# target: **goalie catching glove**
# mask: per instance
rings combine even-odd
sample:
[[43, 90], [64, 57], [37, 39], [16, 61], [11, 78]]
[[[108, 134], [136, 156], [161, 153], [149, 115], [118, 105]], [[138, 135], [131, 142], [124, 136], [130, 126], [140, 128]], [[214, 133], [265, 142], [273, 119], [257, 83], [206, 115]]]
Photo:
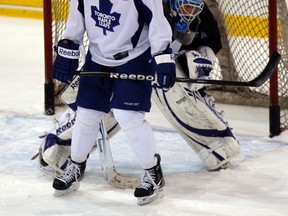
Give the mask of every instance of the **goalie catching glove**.
[[78, 68], [80, 55], [79, 44], [75, 44], [72, 40], [64, 39], [59, 41], [57, 47], [54, 47], [55, 52], [57, 53], [57, 56], [54, 62], [52, 70], [52, 75], [53, 79], [56, 79], [67, 84], [69, 84], [71, 81], [74, 75], [74, 71]]
[[[216, 58], [215, 54], [214, 53], [211, 48], [205, 46], [198, 48], [198, 51], [193, 50], [185, 53], [187, 59], [187, 63], [189, 71], [189, 77], [193, 79], [209, 79], [211, 72], [213, 69], [214, 62]], [[199, 90], [199, 89], [203, 88], [204, 84], [191, 84], [190, 89], [190, 90], [195, 91]]]
[[174, 56], [172, 53], [172, 49], [167, 49], [167, 50], [160, 54], [158, 54], [154, 56], [152, 61], [154, 65], [155, 69], [157, 73], [157, 81], [159, 86], [165, 90], [167, 90], [174, 86], [175, 81], [172, 79], [176, 77], [176, 68], [175, 63]]

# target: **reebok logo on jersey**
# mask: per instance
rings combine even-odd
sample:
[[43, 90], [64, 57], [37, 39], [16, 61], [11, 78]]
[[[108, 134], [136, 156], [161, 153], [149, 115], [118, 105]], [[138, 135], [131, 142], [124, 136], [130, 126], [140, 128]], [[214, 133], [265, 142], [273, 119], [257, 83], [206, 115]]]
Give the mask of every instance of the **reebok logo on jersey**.
[[114, 32], [113, 28], [118, 25], [120, 25], [119, 20], [121, 15], [120, 14], [115, 12], [111, 13], [111, 11], [113, 4], [109, 1], [111, 0], [108, 0], [104, 1], [99, 1], [99, 9], [95, 6], [91, 6], [91, 16], [96, 22], [96, 24], [95, 25], [103, 29], [103, 34], [105, 35], [108, 33], [105, 31], [109, 31]]

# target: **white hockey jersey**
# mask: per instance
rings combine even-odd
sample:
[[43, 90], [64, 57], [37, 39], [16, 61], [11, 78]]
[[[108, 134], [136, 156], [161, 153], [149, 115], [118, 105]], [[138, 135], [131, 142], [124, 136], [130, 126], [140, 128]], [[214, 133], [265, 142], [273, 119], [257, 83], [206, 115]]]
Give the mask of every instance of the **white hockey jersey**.
[[[162, 0], [75, 0], [71, 0], [70, 10], [70, 14], [68, 18], [64, 38], [69, 39], [77, 43], [82, 43], [85, 31], [86, 31], [89, 39], [89, 49], [92, 55], [92, 60], [97, 63], [108, 66], [116, 66], [121, 65], [143, 53], [151, 46], [151, 54], [154, 55], [166, 49], [171, 41], [172, 35], [171, 28], [163, 13]], [[120, 56], [124, 54], [123, 58]]]

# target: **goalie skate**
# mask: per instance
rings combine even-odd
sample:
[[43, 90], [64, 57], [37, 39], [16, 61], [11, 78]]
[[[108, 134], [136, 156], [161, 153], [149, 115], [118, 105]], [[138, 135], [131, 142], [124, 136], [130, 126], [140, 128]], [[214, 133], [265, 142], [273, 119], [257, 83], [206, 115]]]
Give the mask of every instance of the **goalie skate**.
[[[182, 83], [177, 83], [168, 91], [164, 91], [155, 87], [153, 93], [152, 98], [166, 118], [196, 153], [205, 164], [208, 170], [216, 170], [227, 167], [231, 159], [238, 155], [241, 151], [238, 141], [234, 137], [232, 132], [224, 120], [219, 112], [217, 112], [212, 101], [212, 97], [200, 91], [191, 91], [188, 84]], [[177, 76], [184, 77], [184, 74], [181, 69], [176, 63], [177, 72]]]

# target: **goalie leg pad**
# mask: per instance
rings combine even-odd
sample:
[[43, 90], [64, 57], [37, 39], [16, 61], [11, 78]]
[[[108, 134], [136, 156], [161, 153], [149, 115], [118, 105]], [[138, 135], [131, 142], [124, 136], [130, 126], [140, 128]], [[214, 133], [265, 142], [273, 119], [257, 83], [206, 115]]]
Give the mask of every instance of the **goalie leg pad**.
[[204, 148], [199, 151], [199, 156], [205, 163], [208, 169], [208, 170], [212, 171], [217, 170], [221, 168], [226, 168], [230, 161], [232, 159], [241, 153], [241, 151], [240, 147], [238, 143], [235, 139], [230, 139], [232, 138], [225, 137], [223, 143], [223, 140], [210, 144], [209, 145], [210, 149]]
[[[197, 91], [195, 92], [188, 89], [186, 84], [180, 83], [176, 83], [174, 87], [167, 92], [154, 88], [152, 98], [167, 119], [171, 124], [185, 140], [192, 149], [196, 152], [199, 157], [205, 164], [208, 170], [215, 170], [220, 168], [224, 165], [228, 163], [241, 152], [239, 144], [227, 124], [211, 102], [211, 97], [207, 96], [203, 96]], [[181, 72], [180, 76], [184, 74], [180, 71]]]
[[71, 140], [61, 140], [60, 138], [53, 134], [48, 134], [46, 137], [45, 142], [44, 140], [45, 144], [44, 150], [45, 149], [41, 155], [44, 161], [56, 170], [56, 172], [61, 173], [67, 164], [67, 161], [70, 154], [70, 150]]

